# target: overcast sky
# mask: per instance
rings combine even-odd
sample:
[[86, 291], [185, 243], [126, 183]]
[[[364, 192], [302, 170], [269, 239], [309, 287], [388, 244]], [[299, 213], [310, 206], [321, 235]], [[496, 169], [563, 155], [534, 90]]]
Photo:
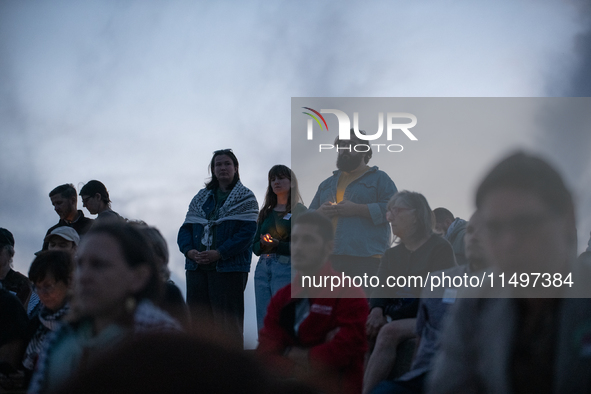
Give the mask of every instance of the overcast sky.
[[[268, 169], [279, 162], [290, 165], [291, 97], [503, 97], [590, 96], [591, 36], [588, 5], [581, 1], [368, 1], [364, 2], [292, 1], [199, 2], [193, 1], [4, 1], [0, 2], [0, 225], [12, 231], [17, 242], [14, 268], [26, 274], [34, 252], [40, 248], [44, 234], [58, 220], [47, 194], [56, 185], [71, 182], [78, 188], [90, 179], [100, 179], [110, 191], [114, 210], [130, 219], [141, 219], [161, 229], [169, 244], [174, 279], [184, 291], [184, 263], [175, 241], [191, 198], [203, 185], [213, 150], [232, 147], [240, 162], [240, 177], [262, 203]], [[590, 132], [582, 129], [565, 129], [558, 124], [524, 136], [510, 131], [496, 139], [477, 134], [465, 150], [472, 157], [490, 158], [507, 147], [521, 143], [551, 155], [567, 175], [578, 197], [580, 217], [591, 217]], [[433, 163], [426, 157], [417, 160], [451, 172], [463, 171], [444, 194], [425, 194], [433, 206], [445, 205], [459, 216], [468, 217], [473, 208], [470, 191], [480, 173], [466, 169], [460, 156]], [[251, 347], [255, 342], [254, 296], [250, 279], [246, 304], [246, 338]], [[430, 190], [417, 176], [411, 183], [412, 168], [400, 168], [400, 174], [390, 174], [400, 188]], [[591, 224], [580, 221], [580, 248], [587, 242]], [[440, 148], [457, 144], [452, 135]], [[307, 205], [313, 197], [309, 192], [303, 196]], [[479, 162], [478, 169], [491, 164]]]

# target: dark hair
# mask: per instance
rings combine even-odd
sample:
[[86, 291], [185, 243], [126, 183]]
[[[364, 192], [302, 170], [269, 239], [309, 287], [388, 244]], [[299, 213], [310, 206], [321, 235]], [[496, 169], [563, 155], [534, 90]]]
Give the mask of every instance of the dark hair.
[[31, 282], [36, 283], [44, 280], [47, 275], [51, 274], [57, 282], [61, 281], [67, 285], [70, 285], [73, 269], [73, 262], [71, 254], [67, 252], [59, 250], [52, 250], [50, 251], [42, 251], [37, 255], [31, 264], [28, 275]]
[[149, 226], [143, 226], [145, 227], [140, 227], [140, 229], [148, 239], [149, 239], [154, 250], [155, 256], [163, 262], [164, 264], [168, 264], [169, 258], [169, 252], [168, 247], [166, 241], [159, 230], [157, 228]]
[[226, 155], [231, 159], [235, 167], [236, 172], [235, 173], [234, 178], [229, 188], [232, 189], [236, 185], [240, 178], [239, 175], [239, 164], [237, 159], [231, 149], [224, 149], [222, 150], [218, 150], [214, 152], [213, 156], [209, 165], [209, 171], [211, 175], [211, 179], [205, 184], [206, 190], [214, 190], [219, 188], [219, 182], [214, 172], [215, 163], [215, 159], [217, 156]]
[[334, 237], [334, 232], [332, 222], [328, 219], [319, 213], [314, 211], [310, 212], [309, 211], [300, 215], [295, 221], [293, 225], [294, 226], [298, 224], [308, 224], [316, 226], [318, 229], [319, 233], [325, 242], [333, 241]]
[[60, 193], [62, 198], [67, 199], [75, 198], [76, 196], [76, 190], [73, 184], [64, 184], [55, 188], [49, 193], [49, 197], [51, 197]]
[[98, 193], [101, 197], [101, 199], [105, 204], [110, 205], [111, 201], [110, 200], [109, 194], [104, 184], [97, 180], [91, 180], [82, 187], [79, 194], [80, 196], [85, 195], [93, 197]]
[[435, 216], [430, 207], [426, 198], [421, 193], [404, 190], [394, 194], [391, 198], [387, 205], [388, 210], [398, 201], [402, 201], [404, 205], [414, 210], [414, 215], [416, 219], [415, 227], [409, 237], [409, 240], [419, 240], [432, 234], [433, 230]]
[[435, 216], [436, 223], [442, 223], [446, 220], [449, 220], [454, 221], [455, 219], [454, 214], [453, 216], [452, 212], [445, 208], [441, 207], [434, 209], [433, 212]]
[[[355, 133], [354, 129], [350, 129], [351, 138], [350, 139], [351, 142], [355, 141], [360, 144], [366, 145], [370, 148], [369, 149], [365, 154], [364, 159], [364, 163], [367, 164], [372, 157], [373, 153], [371, 146], [368, 142], [359, 138]], [[337, 147], [340, 141], [340, 135], [337, 135], [335, 139], [333, 144]], [[366, 132], [363, 130], [359, 130], [360, 135], [361, 134], [366, 135]]]
[[288, 178], [291, 182], [291, 187], [285, 212], [287, 213], [291, 212], [292, 205], [291, 200], [293, 195], [295, 198], [297, 203], [302, 201], [296, 176], [286, 165], [275, 165], [270, 170], [268, 174], [268, 186], [262, 207], [259, 213], [258, 222], [262, 223], [273, 209], [277, 206], [277, 196], [273, 191], [271, 183], [271, 179], [277, 177], [283, 177]]
[[14, 247], [15, 243], [14, 237], [12, 233], [8, 230], [4, 228], [0, 228], [0, 244], [1, 246], [5, 245], [9, 245], [13, 247]]
[[487, 195], [496, 190], [506, 188], [519, 189], [533, 193], [548, 205], [551, 211], [557, 214], [564, 214], [570, 216], [574, 222], [574, 205], [571, 194], [567, 188], [558, 172], [545, 161], [538, 157], [522, 152], [517, 152], [504, 159], [491, 170], [478, 187], [476, 195], [476, 207], [481, 210], [483, 202]]
[[158, 264], [160, 274], [165, 281], [170, 280], [170, 271], [168, 267], [169, 257], [169, 252], [166, 240], [164, 238], [159, 230], [155, 227], [148, 226], [145, 222], [128, 222], [133, 226], [139, 229], [149, 241], [154, 253], [154, 255]]
[[87, 238], [93, 234], [105, 234], [111, 236], [119, 245], [126, 263], [131, 267], [137, 267], [143, 265], [149, 266], [150, 272], [150, 277], [145, 287], [134, 296], [139, 300], [146, 298], [156, 300], [161, 296], [162, 284], [159, 275], [159, 269], [153, 249], [148, 239], [137, 226], [121, 221], [106, 221], [94, 224], [85, 236]]

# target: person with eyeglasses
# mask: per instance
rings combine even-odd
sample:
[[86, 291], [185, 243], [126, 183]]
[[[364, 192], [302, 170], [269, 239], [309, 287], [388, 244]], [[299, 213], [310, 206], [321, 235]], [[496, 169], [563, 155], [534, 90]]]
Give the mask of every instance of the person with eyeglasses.
[[[482, 215], [484, 224], [482, 240], [494, 275], [493, 285], [475, 289], [456, 302], [444, 331], [427, 392], [440, 394], [475, 393], [591, 393], [591, 270], [589, 265], [576, 261], [577, 245], [575, 206], [572, 195], [559, 172], [545, 160], [537, 155], [525, 152], [516, 152], [503, 159], [488, 172], [478, 186], [475, 198], [476, 207]], [[499, 274], [509, 278], [517, 272], [518, 282], [515, 286], [506, 280], [502, 287]], [[520, 280], [530, 278], [529, 284]], [[534, 284], [536, 273], [540, 279]]]
[[[78, 251], [73, 278], [71, 307], [67, 320], [51, 335], [39, 358], [29, 388], [29, 393], [41, 393], [54, 392], [70, 378], [88, 369], [110, 351], [115, 349], [123, 343], [150, 333], [177, 333], [182, 330], [180, 324], [167, 313], [156, 306], [162, 295], [162, 282], [157, 261], [149, 241], [140, 230], [123, 221], [107, 221], [93, 226], [81, 242]], [[56, 291], [60, 283], [41, 283], [38, 289], [40, 295]]]
[[210, 323], [217, 329], [225, 333], [239, 345], [243, 346], [244, 295], [252, 258], [252, 243], [256, 231], [258, 211], [258, 203], [253, 193], [240, 182], [238, 159], [231, 149], [215, 150], [209, 166], [211, 178], [191, 201], [185, 220], [178, 233], [177, 242], [180, 250], [185, 257], [187, 291], [186, 296], [193, 324], [204, 329], [211, 328]]
[[97, 180], [91, 180], [82, 187], [79, 194], [81, 197], [83, 203], [83, 207], [87, 208], [90, 214], [98, 216], [94, 219], [98, 221], [109, 220], [117, 220], [122, 219], [120, 215], [111, 209], [111, 202], [108, 191], [103, 183]]
[[50, 333], [56, 330], [60, 323], [70, 310], [69, 302], [73, 268], [73, 259], [71, 253], [60, 250], [40, 252], [31, 264], [29, 271], [29, 278], [33, 284], [33, 290], [37, 294], [42, 305], [38, 314], [31, 319], [27, 330], [28, 334], [27, 345], [22, 363], [31, 375], [35, 367], [42, 349]]
[[[368, 339], [375, 345], [368, 361], [364, 377], [363, 393], [370, 393], [380, 381], [386, 380], [396, 361], [397, 346], [404, 341], [415, 337], [416, 320], [422, 286], [407, 278], [415, 277], [425, 281], [429, 273], [456, 266], [453, 250], [449, 242], [438, 235], [434, 233], [435, 218], [427, 200], [422, 194], [409, 191], [402, 191], [395, 194], [388, 203], [386, 217], [390, 224], [393, 233], [400, 241], [398, 245], [386, 251], [380, 263], [377, 275], [384, 286], [375, 289], [370, 300], [371, 311], [366, 324]], [[392, 282], [392, 277], [397, 278], [396, 282]], [[393, 283], [397, 286], [384, 285]]]
[[[396, 365], [388, 380], [381, 381], [374, 389], [371, 394], [423, 394], [432, 369], [433, 360], [439, 350], [440, 340], [449, 311], [458, 299], [457, 295], [462, 289], [451, 282], [441, 287], [433, 288], [428, 286], [422, 290], [415, 331], [417, 336], [414, 355], [409, 371], [403, 370], [404, 363], [400, 363], [400, 368]], [[465, 240], [465, 250], [468, 263], [432, 273], [433, 276], [463, 277], [464, 274], [481, 276], [482, 272], [489, 267], [488, 258], [482, 244], [483, 219], [477, 210], [471, 217], [466, 227]], [[401, 371], [405, 372], [400, 376]]]

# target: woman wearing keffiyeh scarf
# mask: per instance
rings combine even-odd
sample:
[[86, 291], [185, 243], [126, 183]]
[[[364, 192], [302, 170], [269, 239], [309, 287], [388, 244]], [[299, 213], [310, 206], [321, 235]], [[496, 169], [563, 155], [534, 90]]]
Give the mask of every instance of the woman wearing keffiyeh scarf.
[[78, 250], [76, 267], [73, 277], [73, 294], [71, 308], [66, 322], [48, 336], [47, 343], [43, 348], [28, 393], [39, 393], [52, 392], [73, 375], [89, 368], [107, 352], [115, 348], [127, 339], [153, 332], [177, 332], [181, 330], [179, 323], [153, 304], [159, 301], [163, 285], [153, 249], [148, 240], [138, 229], [129, 223], [115, 221], [95, 224], [82, 240]]
[[28, 331], [31, 336], [23, 359], [23, 366], [30, 371], [34, 370], [37, 360], [49, 334], [58, 328], [62, 320], [69, 311], [69, 294], [73, 266], [71, 254], [61, 251], [47, 251], [39, 254], [32, 263], [29, 272], [29, 278], [34, 285], [34, 291], [39, 297], [42, 306], [38, 315], [31, 320]]
[[38, 316], [39, 324], [37, 329], [33, 337], [27, 347], [23, 361], [23, 366], [29, 370], [33, 371], [37, 360], [49, 333], [57, 330], [61, 322], [62, 318], [66, 316], [69, 310], [69, 304], [65, 304], [60, 310], [54, 312], [43, 306], [40, 311]]
[[187, 302], [191, 310], [193, 323], [198, 326], [207, 327], [212, 323], [239, 343], [243, 343], [244, 295], [252, 254], [252, 243], [255, 232], [258, 212], [258, 204], [253, 193], [239, 181], [238, 160], [230, 149], [215, 151], [210, 164], [211, 179], [191, 201], [185, 221], [179, 230], [178, 243], [180, 251], [186, 256]]

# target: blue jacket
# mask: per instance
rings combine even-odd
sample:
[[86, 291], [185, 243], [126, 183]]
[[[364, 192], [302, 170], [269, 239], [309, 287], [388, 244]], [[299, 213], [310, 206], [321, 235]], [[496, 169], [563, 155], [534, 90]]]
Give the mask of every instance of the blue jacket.
[[[250, 272], [250, 267], [252, 256], [252, 248], [253, 238], [256, 231], [256, 221], [251, 221], [226, 220], [214, 227], [216, 243], [216, 250], [220, 253], [221, 257], [217, 262], [216, 270], [219, 272]], [[178, 234], [177, 241], [180, 250], [185, 256], [188, 251], [194, 249], [198, 250], [200, 245], [204, 227], [200, 224], [185, 223], [181, 227]], [[212, 194], [206, 201], [202, 207], [204, 212], [208, 215], [212, 212], [215, 207], [214, 195]], [[196, 270], [198, 264], [192, 260], [185, 258], [185, 270]]]
[[[386, 219], [386, 209], [388, 201], [397, 191], [395, 184], [387, 174], [374, 166], [357, 179], [348, 185], [345, 191], [344, 199], [355, 203], [367, 205], [372, 219], [361, 217], [339, 217], [335, 233], [335, 245], [333, 253], [339, 255], [359, 256], [366, 257], [383, 254], [389, 247], [390, 239], [390, 226]], [[335, 200], [338, 181], [341, 171], [333, 171], [333, 175], [321, 183], [310, 205], [309, 210], [318, 209], [323, 203]]]

